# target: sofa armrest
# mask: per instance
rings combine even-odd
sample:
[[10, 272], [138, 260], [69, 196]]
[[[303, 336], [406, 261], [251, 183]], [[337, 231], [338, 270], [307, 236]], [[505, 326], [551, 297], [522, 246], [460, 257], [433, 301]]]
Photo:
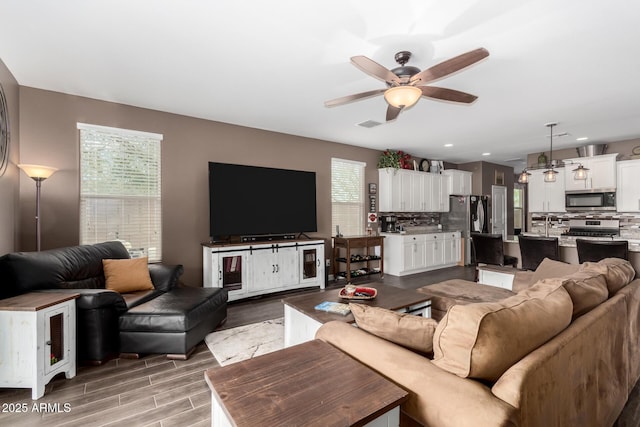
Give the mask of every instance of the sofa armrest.
[[395, 344], [375, 336], [344, 322], [333, 321], [325, 324], [318, 330], [316, 337], [327, 342], [381, 374], [409, 392], [411, 397], [400, 407], [405, 413], [423, 425], [462, 427], [469, 426], [516, 426], [516, 409], [494, 396], [488, 387], [474, 380], [464, 379], [438, 368], [427, 358]]
[[123, 297], [117, 292], [105, 289], [83, 289], [67, 288], [65, 289], [49, 289], [38, 291], [41, 292], [66, 293], [73, 294], [81, 294], [76, 300], [76, 307], [79, 309], [86, 310], [106, 308], [114, 308], [118, 314], [127, 311], [127, 306]]
[[179, 277], [181, 276], [184, 270], [182, 265], [149, 264], [149, 271], [154, 288], [163, 292], [167, 292], [177, 286]]

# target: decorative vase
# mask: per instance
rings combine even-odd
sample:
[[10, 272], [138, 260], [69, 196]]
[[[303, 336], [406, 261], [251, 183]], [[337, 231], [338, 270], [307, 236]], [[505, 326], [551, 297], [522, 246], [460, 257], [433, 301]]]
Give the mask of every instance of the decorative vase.
[[547, 157], [543, 151], [538, 157], [538, 165], [543, 166], [545, 166], [547, 163]]

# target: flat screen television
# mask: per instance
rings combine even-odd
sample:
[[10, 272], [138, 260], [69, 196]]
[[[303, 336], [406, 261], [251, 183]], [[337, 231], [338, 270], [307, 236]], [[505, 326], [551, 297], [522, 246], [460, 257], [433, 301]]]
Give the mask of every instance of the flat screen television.
[[293, 234], [317, 231], [316, 196], [316, 176], [314, 172], [209, 162], [210, 237], [214, 240], [242, 236]]

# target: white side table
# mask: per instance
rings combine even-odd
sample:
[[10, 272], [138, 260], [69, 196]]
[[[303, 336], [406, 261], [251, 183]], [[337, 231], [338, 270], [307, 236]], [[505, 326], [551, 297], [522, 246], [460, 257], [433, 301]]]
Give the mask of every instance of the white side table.
[[64, 372], [67, 379], [76, 376], [76, 314], [75, 300], [80, 294], [51, 293], [47, 292], [32, 292], [0, 301], [0, 374], [0, 387], [32, 388], [32, 399], [36, 400], [44, 395], [45, 386], [56, 374]]

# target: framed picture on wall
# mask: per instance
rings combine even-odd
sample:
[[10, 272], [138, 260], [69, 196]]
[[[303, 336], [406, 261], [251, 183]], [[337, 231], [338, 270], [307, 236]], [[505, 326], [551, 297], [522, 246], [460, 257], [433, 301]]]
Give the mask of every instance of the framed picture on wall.
[[499, 185], [501, 186], [505, 185], [504, 172], [501, 172], [496, 170], [495, 173], [495, 181], [494, 179], [495, 185]]
[[369, 190], [369, 194], [376, 194], [377, 192], [377, 184], [375, 183], [369, 183], [368, 186]]

